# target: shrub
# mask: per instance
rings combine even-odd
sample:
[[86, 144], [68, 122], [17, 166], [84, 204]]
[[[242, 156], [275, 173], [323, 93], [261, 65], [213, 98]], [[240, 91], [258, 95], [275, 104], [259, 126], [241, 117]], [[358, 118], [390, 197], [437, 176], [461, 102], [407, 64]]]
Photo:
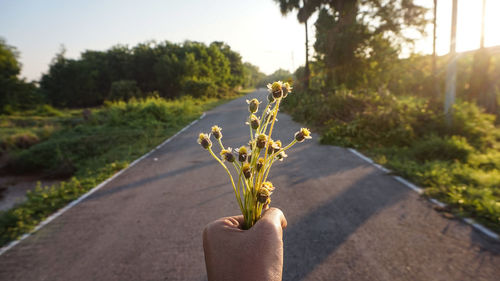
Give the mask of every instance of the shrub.
[[142, 93], [137, 85], [137, 82], [133, 80], [121, 80], [112, 82], [108, 99], [114, 101], [120, 100], [127, 101], [132, 98], [138, 98], [142, 97]]
[[191, 96], [195, 98], [199, 98], [204, 96], [209, 97], [216, 97], [217, 95], [217, 88], [215, 84], [211, 81], [207, 80], [199, 80], [189, 79], [183, 82], [183, 93]]
[[56, 117], [60, 117], [64, 115], [60, 110], [56, 109], [49, 105], [45, 104], [37, 107], [35, 109], [31, 114], [35, 116], [39, 116]]
[[418, 161], [423, 162], [431, 160], [439, 160], [450, 161], [457, 160], [462, 162], [466, 162], [469, 156], [474, 152], [474, 148], [468, 144], [467, 140], [463, 137], [456, 136], [446, 137], [440, 137], [433, 134], [418, 141], [412, 146], [412, 151], [413, 155]]
[[1, 145], [7, 149], [10, 147], [14, 147], [20, 149], [26, 149], [36, 144], [40, 141], [39, 137], [31, 132], [27, 131], [29, 132], [24, 132], [15, 134], [9, 137], [3, 141], [3, 145]]

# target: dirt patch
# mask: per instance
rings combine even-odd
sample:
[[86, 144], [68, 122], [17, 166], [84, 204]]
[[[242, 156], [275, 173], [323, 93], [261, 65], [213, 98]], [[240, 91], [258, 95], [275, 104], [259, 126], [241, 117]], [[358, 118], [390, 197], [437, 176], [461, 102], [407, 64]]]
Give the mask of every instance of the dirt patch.
[[26, 198], [26, 191], [32, 190], [36, 187], [38, 182], [40, 182], [42, 186], [49, 186], [61, 182], [61, 180], [48, 180], [39, 175], [19, 176], [14, 176], [2, 175], [0, 178], [0, 211], [4, 211], [10, 209], [15, 205], [23, 202]]

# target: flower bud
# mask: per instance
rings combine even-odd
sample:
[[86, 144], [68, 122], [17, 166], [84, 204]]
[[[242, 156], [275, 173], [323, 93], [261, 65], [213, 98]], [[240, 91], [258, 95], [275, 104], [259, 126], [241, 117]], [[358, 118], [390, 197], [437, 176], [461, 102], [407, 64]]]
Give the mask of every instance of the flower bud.
[[274, 143], [273, 140], [269, 140], [267, 150], [267, 152], [269, 155], [273, 153], [274, 149], [273, 148]]
[[274, 142], [273, 145], [274, 153], [278, 152], [282, 147], [282, 144], [280, 140], [278, 140]]
[[272, 194], [272, 192], [273, 192], [275, 188], [271, 182], [267, 181], [263, 183], [262, 184], [261, 189], [265, 189], [269, 191], [270, 194]]
[[284, 159], [284, 158], [288, 157], [287, 153], [286, 155], [284, 151], [280, 152], [276, 157], [279, 161], [283, 161]]
[[255, 113], [259, 110], [258, 109], [260, 102], [256, 99], [255, 98], [251, 100], [246, 100], [247, 104], [249, 104], [249, 108], [248, 108], [250, 113]]
[[232, 150], [229, 146], [227, 149], [223, 149], [220, 153], [220, 154], [224, 161], [225, 160], [232, 163], [233, 162], [235, 161], [235, 158], [233, 154], [232, 155]]
[[292, 89], [293, 89], [291, 85], [287, 82], [286, 82], [284, 83], [283, 84], [283, 98], [287, 98], [286, 97], [290, 92], [291, 94]]
[[212, 135], [214, 135], [215, 138], [218, 139], [222, 138], [221, 128], [216, 125], [212, 127], [211, 131]]
[[301, 128], [301, 130], [295, 133], [295, 140], [299, 141], [297, 142], [302, 142], [306, 139], [311, 139], [310, 132], [307, 128]]
[[253, 130], [257, 130], [258, 129], [260, 125], [260, 121], [258, 117], [253, 114], [250, 117], [250, 125]]
[[266, 145], [267, 139], [268, 139], [267, 135], [263, 134], [261, 134], [257, 136], [256, 141], [256, 146], [261, 149], [263, 149]]
[[268, 181], [263, 183], [257, 194], [257, 200], [261, 203], [263, 204], [268, 202], [268, 200], [272, 194], [275, 188], [271, 182]]
[[256, 166], [256, 170], [259, 172], [262, 168], [264, 164], [264, 158], [260, 157], [257, 161]]
[[268, 89], [269, 92], [272, 93], [273, 97], [277, 99], [281, 98], [283, 95], [282, 82], [280, 81], [278, 81], [267, 85]]
[[239, 157], [239, 161], [241, 162], [245, 162], [247, 158], [247, 150], [246, 146], [241, 146], [238, 151]]
[[199, 134], [198, 143], [205, 149], [209, 149], [212, 145], [212, 143], [209, 138], [209, 135], [202, 133]]
[[269, 191], [268, 191], [265, 189], [261, 189], [257, 194], [257, 201], [262, 204], [265, 204], [270, 196]]
[[249, 179], [251, 176], [251, 169], [250, 164], [246, 163], [244, 165], [243, 163], [242, 169], [241, 167], [242, 171], [242, 172], [246, 179]]

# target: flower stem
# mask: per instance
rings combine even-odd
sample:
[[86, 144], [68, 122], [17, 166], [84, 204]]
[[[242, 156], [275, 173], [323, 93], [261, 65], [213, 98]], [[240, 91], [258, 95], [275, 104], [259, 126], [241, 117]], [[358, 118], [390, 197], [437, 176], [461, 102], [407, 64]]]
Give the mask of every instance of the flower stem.
[[223, 167], [226, 171], [230, 178], [233, 187], [234, 193], [235, 191], [235, 196], [237, 200], [240, 207], [241, 212], [243, 213], [243, 206], [241, 200], [237, 195], [236, 191], [236, 187], [232, 176], [225, 164], [214, 154], [210, 146], [208, 149], [210, 153]]

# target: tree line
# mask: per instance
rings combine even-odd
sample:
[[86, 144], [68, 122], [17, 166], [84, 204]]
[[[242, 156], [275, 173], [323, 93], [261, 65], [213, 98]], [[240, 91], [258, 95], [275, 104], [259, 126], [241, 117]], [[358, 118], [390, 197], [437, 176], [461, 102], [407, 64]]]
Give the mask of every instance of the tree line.
[[77, 59], [66, 58], [64, 48], [53, 59], [48, 70], [39, 81], [39, 87], [18, 78], [21, 67], [17, 59], [19, 54], [14, 47], [8, 46], [3, 39], [0, 43], [0, 68], [1, 72], [0, 83], [0, 100], [3, 105], [0, 109], [5, 111], [5, 105], [16, 108], [29, 106], [22, 101], [37, 103], [45, 102], [58, 107], [81, 107], [98, 106], [106, 100], [126, 100], [134, 97], [138, 98], [153, 94], [169, 99], [177, 98], [183, 95], [190, 95], [194, 97], [221, 97], [239, 88], [256, 86], [263, 76], [257, 67], [249, 63], [243, 63], [240, 55], [223, 42], [213, 42], [208, 45], [199, 42], [187, 41], [182, 43], [160, 42], [145, 42], [132, 47], [117, 45], [105, 51], [97, 51], [87, 50]]

